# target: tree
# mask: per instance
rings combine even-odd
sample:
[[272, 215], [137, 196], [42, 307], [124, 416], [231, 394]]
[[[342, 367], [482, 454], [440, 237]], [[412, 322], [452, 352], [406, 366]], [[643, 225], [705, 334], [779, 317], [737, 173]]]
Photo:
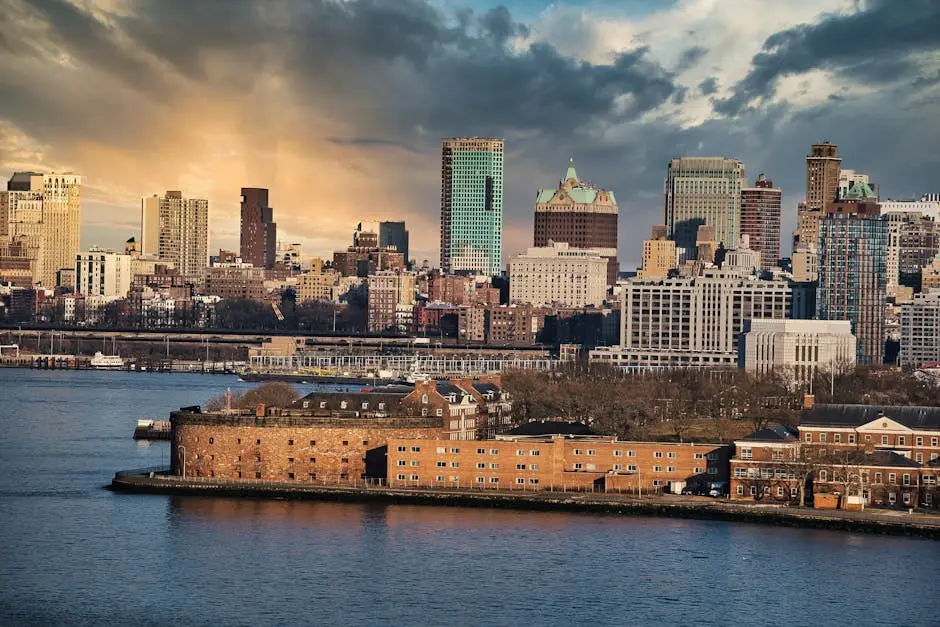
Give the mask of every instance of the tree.
[[[300, 397], [296, 389], [289, 384], [281, 382], [266, 382], [249, 390], [231, 395], [231, 409], [252, 409], [261, 404], [266, 406], [283, 408], [290, 405]], [[203, 407], [208, 411], [220, 411], [227, 406], [227, 395], [223, 394], [210, 398]]]

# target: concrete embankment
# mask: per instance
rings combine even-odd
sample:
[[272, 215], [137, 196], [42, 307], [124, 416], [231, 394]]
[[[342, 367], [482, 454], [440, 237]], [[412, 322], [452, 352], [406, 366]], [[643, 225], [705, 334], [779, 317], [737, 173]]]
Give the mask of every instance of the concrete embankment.
[[271, 483], [256, 483], [203, 479], [183, 479], [173, 476], [134, 472], [117, 473], [108, 489], [120, 492], [200, 496], [358, 502], [514, 509], [664, 517], [743, 522], [781, 526], [880, 534], [913, 536], [940, 540], [940, 516], [877, 510], [861, 512], [827, 511], [729, 503], [724, 501], [682, 499], [678, 497], [639, 498], [609, 494], [541, 492], [524, 493], [491, 491], [410, 489], [396, 489], [384, 487], [357, 487]]

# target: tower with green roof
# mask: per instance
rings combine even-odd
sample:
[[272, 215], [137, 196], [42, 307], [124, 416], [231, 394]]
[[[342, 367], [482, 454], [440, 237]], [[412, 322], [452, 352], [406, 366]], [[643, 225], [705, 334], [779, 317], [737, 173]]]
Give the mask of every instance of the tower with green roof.
[[608, 260], [607, 285], [612, 286], [616, 283], [619, 267], [617, 255], [618, 221], [618, 209], [613, 191], [602, 189], [580, 179], [576, 171], [574, 159], [571, 157], [564, 177], [556, 188], [538, 189], [535, 207], [534, 230], [534, 247], [548, 247], [549, 242], [566, 243], [573, 248], [596, 250]]
[[501, 272], [501, 242], [503, 202], [504, 139], [472, 137], [446, 139], [442, 143], [441, 230], [441, 268], [445, 273], [466, 272], [492, 275]]

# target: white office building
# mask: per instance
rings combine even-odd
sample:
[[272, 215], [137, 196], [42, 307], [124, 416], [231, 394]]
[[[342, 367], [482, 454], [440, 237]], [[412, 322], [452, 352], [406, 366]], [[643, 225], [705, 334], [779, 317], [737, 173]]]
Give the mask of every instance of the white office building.
[[520, 304], [545, 305], [556, 305], [569, 307], [600, 306], [604, 302], [607, 286], [607, 260], [600, 251], [572, 248], [566, 243], [550, 242], [551, 246], [529, 248], [527, 252], [512, 258], [509, 265], [510, 302]]
[[757, 319], [751, 319], [750, 328], [743, 336], [740, 365], [748, 372], [762, 374], [777, 371], [792, 378], [795, 383], [809, 382], [817, 371], [841, 371], [854, 368], [856, 361], [856, 337], [852, 334], [850, 321]]
[[75, 287], [76, 293], [85, 295], [86, 299], [90, 297], [102, 297], [104, 300], [125, 297], [130, 289], [132, 280], [131, 264], [132, 256], [100, 248], [92, 248], [85, 252], [77, 254], [75, 260]]

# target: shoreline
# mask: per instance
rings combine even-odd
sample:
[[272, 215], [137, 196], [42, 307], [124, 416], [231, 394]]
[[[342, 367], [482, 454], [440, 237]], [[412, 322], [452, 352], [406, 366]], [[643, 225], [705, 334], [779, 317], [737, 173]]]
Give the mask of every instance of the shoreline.
[[314, 485], [298, 485], [282, 483], [259, 484], [205, 479], [191, 480], [165, 475], [149, 476], [149, 471], [126, 471], [117, 473], [106, 489], [123, 493], [289, 500], [302, 500], [509, 509], [632, 516], [641, 516], [751, 523], [767, 525], [873, 534], [908, 536], [940, 541], [940, 516], [915, 515], [883, 510], [855, 511], [799, 509], [768, 505], [731, 503], [726, 501], [705, 501], [699, 502], [661, 497], [654, 500], [608, 494], [587, 493], [467, 491]]

